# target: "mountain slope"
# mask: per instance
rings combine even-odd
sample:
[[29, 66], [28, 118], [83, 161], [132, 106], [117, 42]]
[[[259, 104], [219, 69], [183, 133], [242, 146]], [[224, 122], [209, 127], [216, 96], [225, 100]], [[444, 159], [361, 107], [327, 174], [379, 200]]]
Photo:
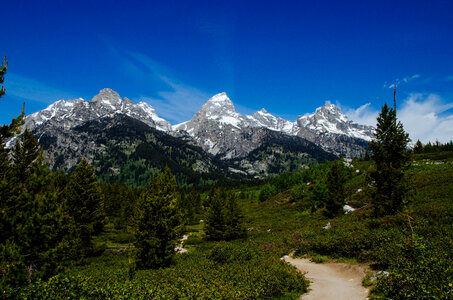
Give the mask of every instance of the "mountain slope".
[[63, 130], [59, 127], [44, 126], [35, 128], [35, 133], [39, 133], [39, 141], [49, 159], [51, 168], [69, 170], [75, 166], [84, 156], [96, 167], [96, 172], [100, 178], [109, 181], [118, 180], [140, 185], [148, 182], [152, 174], [168, 165], [180, 183], [197, 183], [200, 177], [209, 178], [215, 177], [216, 173], [232, 176], [225, 165], [203, 151], [198, 147], [190, 145], [182, 139], [176, 138], [153, 128], [143, 122], [123, 114], [118, 114], [111, 116], [89, 121], [81, 125], [68, 129]]

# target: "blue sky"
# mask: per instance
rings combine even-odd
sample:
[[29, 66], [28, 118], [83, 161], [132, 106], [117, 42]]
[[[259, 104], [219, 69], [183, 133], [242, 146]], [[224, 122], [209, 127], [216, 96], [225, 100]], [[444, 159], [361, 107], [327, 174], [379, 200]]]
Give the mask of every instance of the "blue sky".
[[313, 111], [327, 101], [338, 104], [354, 121], [373, 124], [377, 112], [385, 101], [392, 101], [392, 84], [397, 83], [400, 117], [412, 137], [424, 140], [451, 140], [453, 134], [453, 1], [138, 1], [27, 1], [16, 0], [2, 2], [2, 33], [0, 39], [0, 55], [6, 55], [9, 63], [4, 85], [8, 93], [0, 100], [0, 123], [8, 123], [13, 115], [17, 115], [25, 101], [27, 114], [44, 108], [55, 100], [81, 97], [90, 100], [101, 88], [109, 87], [134, 101], [148, 101], [160, 115], [174, 124], [188, 119], [214, 94], [225, 91], [241, 113], [251, 113], [264, 107], [275, 115], [294, 120], [300, 115]]

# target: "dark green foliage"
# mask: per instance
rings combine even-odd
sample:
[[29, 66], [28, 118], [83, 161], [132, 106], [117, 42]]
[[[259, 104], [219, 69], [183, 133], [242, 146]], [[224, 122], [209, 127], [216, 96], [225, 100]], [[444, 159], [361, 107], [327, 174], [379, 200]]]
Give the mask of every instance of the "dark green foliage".
[[265, 184], [261, 189], [259, 196], [259, 201], [262, 202], [268, 199], [268, 198], [277, 194], [277, 190], [275, 186], [271, 184]]
[[372, 188], [373, 205], [375, 214], [379, 215], [394, 214], [402, 210], [407, 199], [408, 183], [406, 172], [410, 165], [410, 154], [406, 147], [409, 140], [408, 135], [404, 130], [401, 122], [397, 122], [396, 112], [385, 104], [382, 108], [381, 112], [377, 119], [377, 126], [375, 134], [375, 140], [371, 141], [369, 145], [375, 165], [370, 172], [370, 184]]
[[77, 250], [78, 255], [87, 256], [91, 254], [93, 250], [93, 244], [92, 242], [93, 236], [99, 234], [102, 230], [104, 222], [104, 214], [102, 200], [100, 190], [94, 172], [93, 166], [89, 165], [85, 158], [77, 165], [76, 170], [70, 177], [68, 184], [66, 186], [64, 194], [65, 200], [64, 204], [65, 210], [70, 217], [68, 227], [68, 231], [72, 240], [77, 241], [75, 246]]
[[414, 145], [413, 152], [417, 154], [418, 154], [423, 152], [423, 144], [419, 141], [421, 140], [417, 140], [416, 144]]
[[343, 207], [345, 204], [345, 193], [344, 184], [346, 180], [343, 169], [343, 163], [340, 161], [335, 161], [332, 165], [327, 175], [326, 182], [327, 191], [325, 201], [326, 215], [330, 218], [337, 216], [343, 213]]
[[55, 273], [61, 267], [65, 245], [62, 241], [63, 232], [61, 230], [62, 219], [61, 206], [57, 201], [58, 193], [52, 185], [52, 175], [43, 161], [43, 157], [37, 143], [32, 134], [25, 130], [21, 137], [17, 139], [16, 143], [12, 151], [12, 162], [2, 155], [1, 181], [0, 192], [1, 196], [0, 209], [0, 220], [1, 238], [0, 247], [1, 269], [4, 274], [0, 281], [2, 287], [10, 285], [21, 285], [32, 282], [38, 278], [45, 278]]
[[[176, 178], [180, 187], [187, 187], [199, 185], [201, 181], [217, 181], [224, 177], [220, 174], [228, 174], [228, 169], [222, 161], [207, 154], [200, 148], [192, 145], [182, 139], [177, 138], [151, 127], [140, 121], [124, 115], [117, 115], [112, 118], [104, 118], [90, 121], [73, 129], [81, 135], [80, 142], [84, 142], [82, 137], [88, 136], [98, 145], [105, 145], [105, 153], [96, 153], [93, 161], [99, 179], [109, 182], [121, 181], [130, 186], [145, 186], [151, 179], [153, 175], [168, 166]], [[45, 138], [46, 134], [40, 137], [45, 150], [53, 147], [54, 141], [50, 138]], [[198, 165], [207, 172], [199, 170]]]
[[222, 188], [218, 188], [211, 191], [211, 194], [209, 200], [207, 212], [205, 229], [206, 239], [218, 241], [223, 240], [230, 240], [247, 236], [242, 220], [243, 217], [239, 208], [235, 194], [231, 191], [226, 191]]
[[324, 205], [326, 201], [327, 195], [327, 187], [325, 183], [324, 182], [320, 182], [316, 184], [311, 193], [312, 201], [312, 212], [316, 211], [318, 208], [322, 208]]
[[183, 227], [182, 220], [182, 216], [178, 206], [179, 193], [177, 191], [176, 181], [169, 168], [165, 168], [163, 172], [153, 177], [149, 184], [147, 189], [140, 199], [136, 207], [134, 224], [135, 250], [136, 264], [139, 269], [155, 269], [168, 266], [172, 261], [175, 253], [174, 249], [181, 235]]
[[131, 219], [133, 219], [133, 214], [135, 206], [144, 188], [137, 188], [128, 186], [121, 182], [108, 183], [101, 181], [99, 183], [105, 213], [108, 217], [109, 221], [113, 223], [117, 229], [124, 229], [131, 224]]
[[438, 141], [437, 141], [433, 144], [430, 142], [424, 145], [418, 140], [415, 145], [412, 151], [416, 154], [427, 153], [444, 152], [449, 151], [453, 151], [453, 141], [448, 142], [444, 144], [443, 144]]
[[127, 273], [120, 268], [127, 263], [127, 254], [105, 256], [96, 260], [89, 266], [78, 267], [69, 274], [63, 274], [53, 277], [47, 282], [40, 282], [18, 290], [13, 290], [6, 294], [7, 298], [16, 299], [128, 299], [271, 299], [275, 298], [292, 299], [296, 298], [307, 290], [308, 283], [304, 280], [303, 275], [277, 257], [257, 248], [253, 244], [243, 240], [225, 243], [207, 243], [192, 253], [177, 256], [175, 264], [158, 270], [139, 270], [131, 281], [126, 281]]
[[191, 223], [197, 221], [198, 219], [196, 218], [198, 213], [200, 213], [201, 209], [201, 200], [200, 193], [194, 190], [193, 190], [186, 194], [182, 194], [180, 200], [179, 206], [182, 211], [183, 212], [186, 223]]

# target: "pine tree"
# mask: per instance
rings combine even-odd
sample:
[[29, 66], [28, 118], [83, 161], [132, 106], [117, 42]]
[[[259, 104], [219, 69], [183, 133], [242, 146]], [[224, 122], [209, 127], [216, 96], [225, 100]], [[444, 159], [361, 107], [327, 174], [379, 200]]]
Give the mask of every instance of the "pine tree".
[[416, 144], [414, 145], [413, 152], [417, 154], [418, 154], [423, 152], [423, 145], [420, 140], [417, 140]]
[[84, 157], [76, 167], [76, 171], [71, 175], [64, 194], [65, 198], [65, 210], [72, 219], [73, 223], [67, 224], [74, 239], [78, 240], [78, 250], [82, 256], [90, 255], [93, 250], [93, 245], [92, 240], [94, 235], [98, 234], [102, 231], [104, 219], [104, 213], [102, 209], [101, 195], [99, 187], [96, 181], [96, 177], [93, 166], [89, 164]]
[[326, 215], [330, 218], [337, 216], [343, 213], [343, 207], [345, 203], [345, 192], [344, 188], [345, 178], [343, 170], [342, 162], [337, 160], [332, 165], [327, 175], [326, 181], [327, 189], [327, 193], [325, 201]]
[[7, 175], [8, 191], [2, 189], [1, 214], [1, 237], [0, 250], [2, 262], [7, 261], [7, 276], [3, 277], [2, 284], [18, 285], [32, 282], [36, 278], [45, 278], [55, 273], [61, 265], [62, 246], [61, 239], [61, 211], [55, 190], [51, 188], [51, 174], [36, 141], [31, 133], [27, 131], [17, 140], [12, 152], [12, 162], [9, 166], [9, 171]]
[[209, 240], [231, 240], [236, 238], [245, 237], [246, 233], [245, 228], [242, 222], [242, 216], [236, 200], [236, 198], [233, 192], [229, 191], [228, 192], [221, 188], [212, 190], [209, 201], [206, 219], [205, 231], [206, 239]]
[[375, 134], [375, 139], [369, 143], [369, 147], [372, 153], [372, 158], [375, 162], [374, 166], [369, 175], [372, 194], [374, 211], [376, 215], [381, 215], [394, 214], [402, 210], [404, 206], [408, 189], [408, 181], [406, 173], [410, 165], [410, 154], [406, 147], [409, 141], [408, 135], [404, 130], [401, 122], [397, 122], [396, 112], [385, 104], [382, 108], [381, 112], [377, 119], [377, 126]]
[[201, 199], [200, 195], [197, 191], [193, 190], [186, 194], [182, 194], [180, 199], [180, 203], [179, 205], [183, 213], [185, 218], [188, 223], [194, 222], [196, 219], [196, 215], [201, 209]]
[[147, 269], [151, 268], [155, 269], [167, 266], [171, 263], [175, 253], [174, 249], [183, 230], [182, 217], [181, 213], [178, 207], [178, 196], [176, 180], [167, 166], [164, 171], [158, 175], [154, 175], [145, 192], [141, 197], [136, 207], [134, 230], [134, 238], [136, 266], [140, 269]]

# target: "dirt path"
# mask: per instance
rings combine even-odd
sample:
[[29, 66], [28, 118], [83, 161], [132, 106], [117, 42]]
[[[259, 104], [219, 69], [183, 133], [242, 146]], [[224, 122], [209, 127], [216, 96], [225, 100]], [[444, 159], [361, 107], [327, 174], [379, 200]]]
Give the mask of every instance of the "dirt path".
[[174, 252], [180, 253], [184, 253], [188, 252], [188, 250], [184, 248], [183, 249], [183, 244], [186, 239], [187, 241], [188, 235], [182, 235], [184, 236], [180, 239], [180, 243], [176, 246], [174, 250], [176, 251]]
[[330, 262], [319, 264], [312, 262], [308, 259], [297, 259], [287, 256], [286, 255], [283, 259], [297, 268], [301, 272], [306, 273], [306, 277], [310, 282], [309, 292], [301, 296], [301, 299], [307, 300], [314, 299], [333, 299], [337, 300], [346, 299], [367, 299], [368, 293], [368, 289], [362, 286], [362, 280], [365, 275], [365, 268], [361, 266]]

